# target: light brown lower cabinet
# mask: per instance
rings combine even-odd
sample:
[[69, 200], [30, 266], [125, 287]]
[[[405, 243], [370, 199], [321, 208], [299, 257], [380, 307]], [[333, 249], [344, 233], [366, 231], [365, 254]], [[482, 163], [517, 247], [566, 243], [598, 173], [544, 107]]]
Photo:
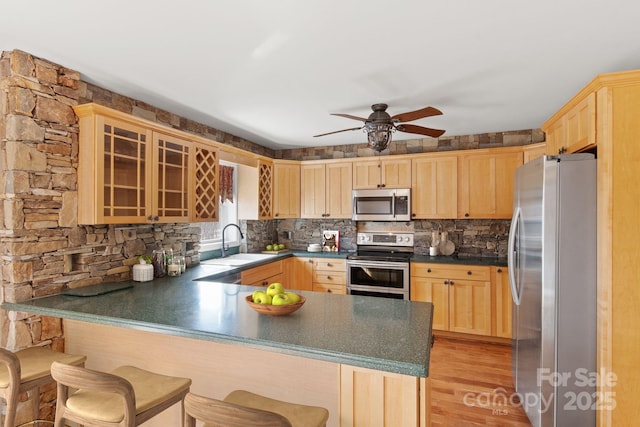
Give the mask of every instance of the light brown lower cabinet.
[[410, 300], [432, 302], [434, 307], [433, 329], [437, 330], [469, 334], [491, 336], [494, 305], [492, 299], [491, 267], [487, 266], [443, 264], [439, 263], [411, 263], [411, 281]]
[[378, 371], [347, 365], [341, 365], [340, 386], [341, 426], [362, 426], [375, 427], [398, 426], [413, 426], [426, 427], [430, 425], [430, 406], [429, 379]]
[[318, 292], [324, 292], [340, 294], [346, 294], [346, 261], [342, 259], [324, 258], [314, 258], [313, 263], [312, 290]]
[[290, 259], [292, 263], [291, 276], [286, 280], [285, 287], [289, 287], [290, 289], [299, 290], [312, 291], [313, 263], [313, 258], [305, 257], [291, 257]]
[[494, 316], [494, 322], [495, 329], [493, 335], [502, 338], [512, 338], [512, 299], [509, 281], [508, 267], [495, 266], [491, 268], [491, 272], [494, 294], [494, 301], [495, 305], [493, 310]]
[[271, 283], [284, 281], [283, 261], [280, 260], [249, 269], [241, 272], [241, 278], [242, 284], [254, 286], [267, 286]]

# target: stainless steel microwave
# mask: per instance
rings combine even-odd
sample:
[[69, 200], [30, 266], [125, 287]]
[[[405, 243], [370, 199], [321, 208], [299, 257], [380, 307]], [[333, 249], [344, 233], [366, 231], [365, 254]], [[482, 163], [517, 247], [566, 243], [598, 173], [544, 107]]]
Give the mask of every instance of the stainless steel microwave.
[[352, 219], [359, 221], [407, 221], [411, 220], [411, 189], [386, 189], [352, 190], [353, 200], [353, 214]]

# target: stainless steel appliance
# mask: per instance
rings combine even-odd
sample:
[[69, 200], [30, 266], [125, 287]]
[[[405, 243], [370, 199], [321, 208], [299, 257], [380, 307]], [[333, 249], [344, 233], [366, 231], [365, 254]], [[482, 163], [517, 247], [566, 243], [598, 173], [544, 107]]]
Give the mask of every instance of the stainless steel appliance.
[[358, 232], [357, 237], [357, 253], [347, 256], [347, 293], [354, 295], [364, 295], [409, 300], [409, 260], [413, 254], [414, 234], [408, 233]]
[[513, 303], [513, 329], [512, 366], [516, 390], [533, 427], [564, 426], [595, 426], [595, 409], [600, 403], [596, 395], [595, 379], [596, 367], [596, 161], [590, 153], [540, 157], [519, 168], [515, 176], [514, 210], [509, 237], [508, 261]]
[[353, 212], [352, 219], [358, 221], [407, 221], [411, 220], [411, 190], [407, 188], [405, 189], [386, 189], [352, 190], [353, 204]]

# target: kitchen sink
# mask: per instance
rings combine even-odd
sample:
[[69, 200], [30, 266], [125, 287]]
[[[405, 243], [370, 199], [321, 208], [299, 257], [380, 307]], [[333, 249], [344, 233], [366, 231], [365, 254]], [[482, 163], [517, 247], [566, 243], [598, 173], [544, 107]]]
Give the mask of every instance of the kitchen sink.
[[216, 265], [235, 266], [239, 266], [272, 258], [276, 256], [275, 254], [242, 253], [221, 258], [217, 258], [203, 261], [201, 261], [201, 264], [208, 265]]

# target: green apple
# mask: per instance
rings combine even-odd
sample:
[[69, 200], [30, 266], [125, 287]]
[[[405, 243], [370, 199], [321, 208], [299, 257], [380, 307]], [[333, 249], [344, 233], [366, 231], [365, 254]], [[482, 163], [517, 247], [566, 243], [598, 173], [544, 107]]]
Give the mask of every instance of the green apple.
[[288, 296], [284, 293], [274, 295], [272, 301], [272, 305], [277, 306], [283, 305], [287, 305], [291, 304], [291, 302]]
[[285, 292], [284, 295], [288, 297], [290, 305], [291, 304], [295, 304], [299, 302], [300, 301], [300, 297], [298, 294], [291, 292]]
[[253, 294], [252, 299], [253, 297], [253, 302], [259, 304], [271, 304], [272, 302], [272, 297], [264, 291], [258, 291]]
[[269, 285], [266, 290], [267, 294], [273, 297], [278, 294], [281, 294], [285, 292], [284, 286], [280, 283], [278, 282], [274, 282]]
[[270, 251], [274, 250], [273, 245], [270, 244], [266, 246], [266, 250], [269, 251]]
[[259, 290], [257, 290], [252, 293], [252, 299], [255, 303], [256, 299], [260, 293], [264, 293], [265, 291], [261, 289]]
[[279, 244], [278, 246], [278, 250], [283, 250], [285, 247], [285, 245], [283, 244]]

